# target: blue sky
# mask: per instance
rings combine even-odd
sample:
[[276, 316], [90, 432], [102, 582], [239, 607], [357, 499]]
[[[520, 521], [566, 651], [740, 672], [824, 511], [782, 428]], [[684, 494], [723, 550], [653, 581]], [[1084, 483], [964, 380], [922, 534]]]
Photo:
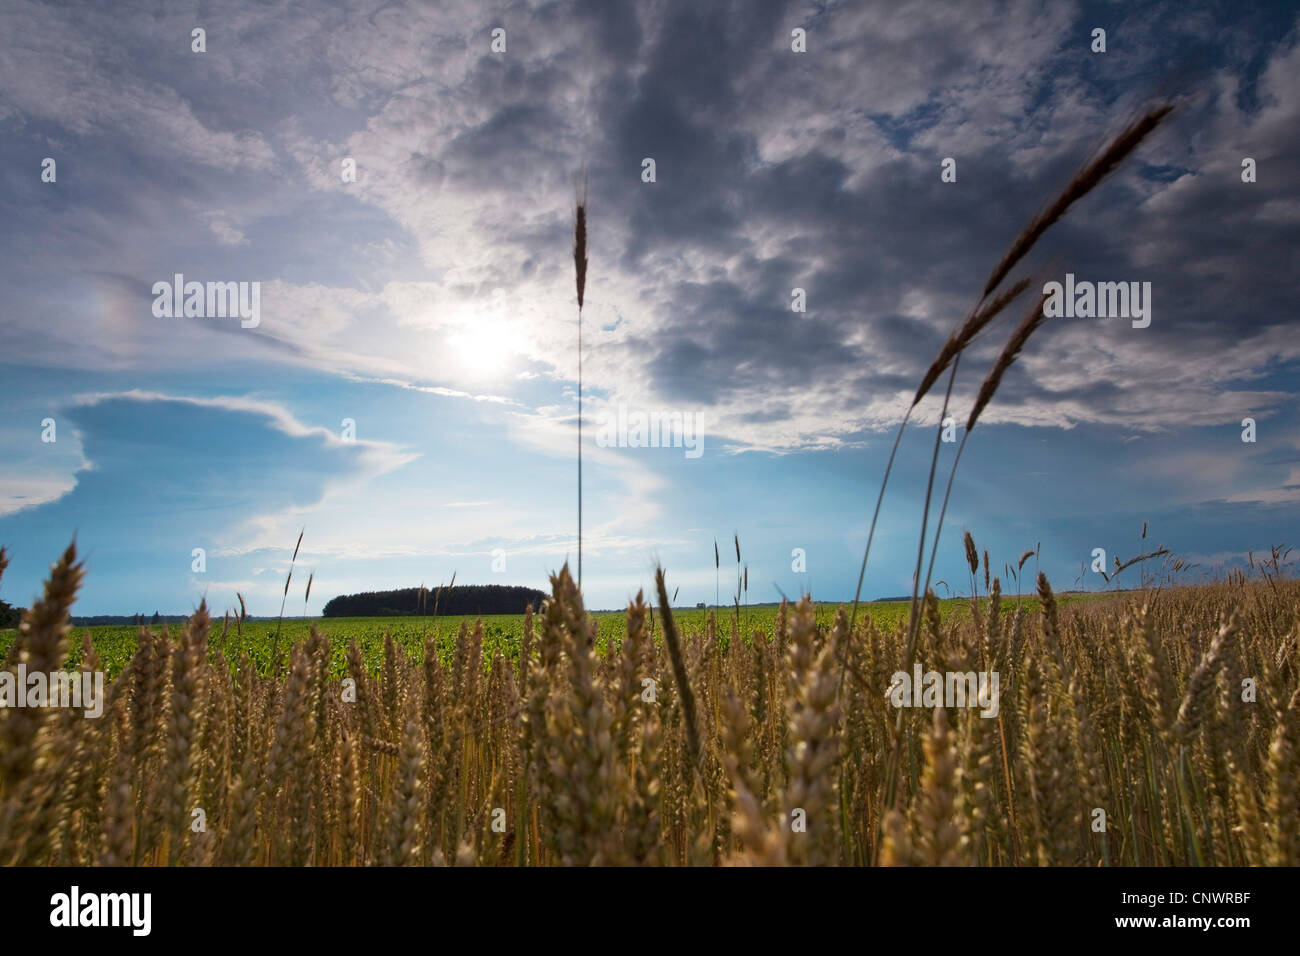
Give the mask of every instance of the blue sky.
[[[753, 602], [808, 590], [824, 601], [851, 599], [885, 456], [920, 376], [1018, 229], [1100, 141], [1154, 95], [1178, 96], [1178, 115], [1042, 241], [1017, 275], [1153, 283], [1153, 324], [1142, 330], [1119, 318], [1050, 320], [1008, 375], [963, 455], [935, 574], [956, 591], [967, 587], [959, 535], [969, 529], [998, 572], [1030, 548], [1058, 588], [1105, 586], [1082, 567], [1097, 546], [1123, 559], [1161, 543], [1194, 564], [1189, 581], [1295, 537], [1300, 484], [1300, 342], [1294, 319], [1300, 233], [1300, 52], [1293, 4], [963, 3], [959, 16], [934, 4], [493, 2], [289, 4], [116, 4], [106, 9], [2, 0], [0, 19], [0, 257], [5, 262], [0, 353], [0, 540], [12, 557], [0, 598], [28, 605], [49, 565], [74, 534], [90, 568], [79, 613], [188, 612], [203, 596], [220, 612], [242, 592], [252, 614], [276, 613], [297, 532], [306, 529], [294, 582], [315, 574], [309, 613], [338, 593], [456, 581], [537, 585], [576, 551], [576, 306], [571, 249], [575, 170], [587, 168], [591, 246], [584, 318], [584, 583], [590, 606], [619, 607], [664, 564], [683, 604], [714, 600], [713, 539], [721, 543], [723, 602], [734, 592], [733, 533], [740, 536]], [[864, 590], [868, 598], [908, 591], [938, 403], [927, 398], [902, 444]], [[179, 273], [198, 281], [260, 282], [261, 320], [154, 317], [152, 286]], [[703, 424], [704, 450], [598, 447], [597, 418], [617, 407], [694, 415]], [[964, 359], [952, 401], [961, 422], [1014, 317], [993, 328]], [[957, 159], [957, 182], [940, 182], [942, 158]], [[1257, 160], [1258, 182], [1240, 182], [1244, 156]], [[1107, 30], [1107, 53], [1089, 51], [1094, 27]], [[807, 30], [807, 53], [789, 50], [794, 27]], [[807, 312], [790, 311], [792, 288], [806, 289]], [[1257, 442], [1240, 441], [1245, 416], [1257, 419]], [[191, 51], [192, 28], [206, 29], [206, 53]], [[641, 182], [643, 158], [655, 158], [657, 182]], [[506, 51], [490, 50], [493, 28], [506, 29]], [[57, 161], [57, 181], [41, 181], [44, 158]], [[791, 571], [794, 548], [806, 552], [807, 573]], [[206, 550], [206, 571], [192, 571], [192, 549]], [[296, 583], [287, 610], [304, 610]]]

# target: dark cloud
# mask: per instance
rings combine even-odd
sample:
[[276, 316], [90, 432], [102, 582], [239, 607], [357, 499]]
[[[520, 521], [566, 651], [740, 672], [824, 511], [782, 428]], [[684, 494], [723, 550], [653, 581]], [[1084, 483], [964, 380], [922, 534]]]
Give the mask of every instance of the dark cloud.
[[[53, 79], [43, 100], [16, 62], [0, 68], [9, 125], [58, 131], [60, 121], [108, 146], [135, 149], [151, 180], [140, 184], [113, 158], [92, 173], [99, 214], [83, 226], [107, 257], [106, 222], [141, 220], [126, 246], [138, 250], [167, 212], [205, 231], [204, 207], [221, 206], [234, 220], [257, 219], [286, 280], [365, 282], [371, 262], [343, 254], [356, 235], [383, 236], [384, 222], [313, 214], [290, 154], [325, 183], [347, 143], [365, 150], [358, 201], [401, 222], [390, 242], [445, 243], [436, 266], [448, 290], [478, 296], [486, 285], [569, 288], [570, 209], [555, 199], [580, 164], [589, 169], [594, 300], [630, 318], [594, 340], [610, 378], [591, 387], [642, 389], [649, 395], [717, 407], [723, 424], [777, 422], [780, 409], [816, 408], [817, 421], [791, 419], [786, 434], [851, 432], [872, 404], [910, 390], [1019, 228], [1150, 94], [1190, 94], [1177, 117], [1126, 167], [1056, 225], [1024, 267], [1095, 280], [1151, 281], [1156, 312], [1150, 329], [1133, 330], [1120, 320], [1047, 327], [1003, 387], [991, 416], [1067, 426], [1083, 419], [1159, 428], [1174, 408], [1196, 405], [1199, 418], [1236, 414], [1222, 395], [1300, 357], [1286, 336], [1300, 256], [1300, 171], [1289, 159], [1300, 111], [1294, 11], [1279, 3], [1243, 11], [1199, 4], [1186, 9], [994, 2], [965, 4], [959, 17], [924, 4], [807, 7], [791, 2], [609, 4], [583, 0], [496, 11], [389, 4], [309, 17], [241, 9], [211, 23], [207, 59], [188, 54], [181, 18], [149, 19], [149, 41], [170, 43], [153, 61], [136, 55], [146, 42], [115, 21], [94, 19], [105, 35], [86, 64], [64, 50], [81, 86]], [[53, 58], [64, 21], [17, 4], [7, 21]], [[966, 361], [956, 394], [967, 399], [1005, 334], [995, 328]], [[15, 220], [43, 229], [41, 200], [28, 184], [2, 201]], [[541, 333], [529, 361], [567, 371]], [[1091, 23], [1107, 24], [1108, 53], [1088, 52]], [[507, 27], [509, 54], [488, 51], [489, 28]], [[809, 53], [790, 52], [790, 29], [809, 30]], [[1259, 182], [1240, 183], [1241, 156], [1257, 159]], [[789, 311], [793, 287], [807, 290], [808, 313]], [[940, 160], [957, 159], [957, 183], [940, 182]], [[640, 181], [643, 157], [655, 158], [657, 183]], [[459, 229], [474, 230], [473, 274]], [[157, 150], [164, 131], [182, 152]], [[188, 201], [167, 211], [168, 195]]]
[[[778, 87], [795, 66], [773, 41], [798, 18], [775, 4], [748, 18], [667, 3], [662, 28], [642, 57], [625, 60], [637, 73], [635, 97], [603, 99], [601, 128], [611, 128], [602, 215], [627, 221], [624, 267], [654, 273], [647, 283], [667, 298], [655, 336], [635, 339], [637, 349], [657, 352], [647, 363], [654, 392], [702, 402], [723, 401], [752, 387], [802, 389], [812, 369], [865, 368], [886, 349], [889, 368], [857, 378], [860, 396], [845, 395], [844, 408], [908, 381], [897, 369], [911, 367], [914, 381], [980, 288], [1001, 252], [1032, 214], [1134, 109], [1132, 98], [1107, 91], [1117, 76], [1148, 74], [1199, 52], [1207, 14], [1173, 30], [1136, 13], [1132, 30], [1110, 10], [1111, 36], [1124, 38], [1108, 81], [1105, 66], [1072, 49], [1056, 59], [1043, 58], [1026, 82], [1038, 100], [1029, 116], [990, 115], [973, 138], [967, 130], [981, 119], [978, 91], [990, 68], [971, 53], [993, 37], [972, 14], [970, 30], [924, 35], [925, 56], [934, 66], [929, 100], [899, 114], [869, 100], [842, 104], [837, 120], [866, 115], [901, 156], [859, 152], [860, 169], [844, 157], [844, 127], [832, 126], [787, 160], [761, 163], [753, 130], [765, 124], [753, 111], [756, 89]], [[1143, 150], [1143, 157], [1093, 193], [1051, 234], [1025, 268], [1050, 269], [1046, 277], [1151, 281], [1156, 312], [1152, 327], [1135, 334], [1123, 321], [1072, 329], [1063, 346], [1078, 352], [1097, 341], [1111, 364], [1127, 369], [1129, 380], [1061, 388], [1039, 367], [1035, 386], [1022, 374], [1010, 379], [999, 404], [1068, 402], [1057, 419], [1065, 423], [1090, 409], [1141, 408], [1133, 387], [1154, 352], [1174, 357], [1208, 353], [1287, 319], [1300, 252], [1294, 164], [1283, 159], [1294, 138], [1282, 123], [1259, 122], [1213, 85], [1229, 74], [1257, 87], [1269, 62], [1260, 45], [1281, 58], [1293, 40], [1254, 36], [1255, 48], [1241, 48], [1240, 23], [1228, 23], [1236, 41], [1217, 74], [1203, 68], [1178, 78], [1198, 97]], [[675, 256], [730, 263], [726, 283], [673, 282]], [[1224, 148], [1257, 154], [1269, 181], [1244, 187]], [[1274, 66], [1275, 105], [1291, 120], [1300, 119], [1300, 89]], [[808, 287], [811, 316], [801, 320], [778, 306], [796, 282]], [[642, 155], [657, 159], [660, 183], [644, 187], [634, 179]], [[900, 316], [898, 306], [911, 291], [928, 297], [923, 315]], [[817, 29], [842, 46], [851, 43], [831, 11]], [[941, 183], [938, 161], [949, 154], [958, 160], [958, 183]], [[1187, 383], [1168, 362], [1157, 377], [1170, 392]], [[886, 58], [904, 58], [911, 43], [883, 51]], [[617, 65], [609, 88], [627, 90]], [[1089, 100], [1083, 124], [1076, 119], [1079, 97]], [[1250, 133], [1248, 145], [1233, 143], [1232, 130]], [[869, 333], [849, 345], [850, 332], [865, 327]]]

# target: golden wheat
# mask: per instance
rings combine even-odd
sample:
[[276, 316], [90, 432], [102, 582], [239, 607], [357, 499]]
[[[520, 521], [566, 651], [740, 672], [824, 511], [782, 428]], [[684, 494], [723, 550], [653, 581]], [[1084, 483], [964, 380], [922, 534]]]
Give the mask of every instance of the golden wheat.
[[[517, 663], [483, 656], [481, 627], [461, 629], [450, 668], [431, 651], [417, 661], [390, 652], [374, 674], [351, 647], [346, 680], [329, 677], [327, 644], [319, 633], [290, 649], [287, 676], [260, 675], [247, 658], [232, 664], [208, 644], [205, 608], [176, 634], [142, 629], [136, 657], [109, 686], [101, 719], [54, 709], [5, 708], [0, 714], [0, 861], [23, 864], [539, 865], [776, 864], [1273, 864], [1300, 864], [1294, 821], [1300, 762], [1300, 679], [1293, 652], [1300, 584], [1275, 577], [1061, 604], [1039, 576], [1040, 615], [1009, 614], [997, 577], [977, 614], [943, 614], [928, 600], [916, 659], [933, 669], [1001, 669], [1001, 708], [996, 717], [958, 706], [896, 712], [883, 694], [907, 655], [905, 624], [884, 630], [867, 618], [852, 632], [846, 614], [819, 626], [810, 599], [782, 608], [772, 632], [724, 637], [714, 625], [682, 633], [657, 578], [662, 626], [653, 637], [640, 596], [628, 608], [627, 639], [601, 660], [576, 581], [560, 570]], [[59, 669], [68, 651], [68, 614], [82, 576], [74, 548], [67, 549], [17, 638], [9, 664]], [[853, 645], [855, 665], [841, 688], [840, 647]], [[1261, 690], [1258, 703], [1242, 690], [1247, 677]], [[891, 772], [888, 755], [897, 740], [902, 758]]]

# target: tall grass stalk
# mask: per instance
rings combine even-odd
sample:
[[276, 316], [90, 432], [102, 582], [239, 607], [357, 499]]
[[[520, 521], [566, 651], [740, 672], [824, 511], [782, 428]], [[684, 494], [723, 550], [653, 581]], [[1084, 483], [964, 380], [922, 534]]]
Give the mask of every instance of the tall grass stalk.
[[587, 202], [586, 183], [584, 178], [581, 198], [577, 201], [575, 210], [574, 249], [575, 276], [578, 307], [578, 347], [577, 351], [578, 369], [578, 419], [577, 423], [578, 445], [578, 517], [577, 567], [579, 589], [582, 581], [582, 538], [583, 504], [582, 457], [583, 387], [582, 313], [584, 300], [587, 265], [587, 231], [586, 220]]
[[[1173, 104], [1162, 104], [1151, 108], [1127, 125], [1068, 181], [1059, 195], [1032, 218], [994, 268], [982, 290], [981, 302], [997, 289], [1016, 264], [1022, 260], [1046, 231], [1063, 217], [1072, 205], [1090, 192], [1130, 154], [1160, 123], [1173, 109]], [[972, 334], [952, 353], [949, 379], [936, 433], [927, 482], [910, 607], [904, 671], [911, 671], [920, 624], [921, 568], [924, 558], [925, 538], [944, 420], [949, 404], [962, 349], [972, 339]], [[994, 394], [1004, 372], [1031, 334], [1041, 325], [1042, 311], [1040, 302], [1037, 322], [1029, 323], [1029, 317], [1013, 332], [1011, 340], [981, 388], [971, 419], [971, 424]], [[896, 771], [902, 733], [896, 734], [887, 779], [886, 805], [892, 809], [896, 796]], [[941, 366], [950, 344], [946, 344], [932, 367]], [[899, 711], [895, 727], [901, 731], [903, 713]], [[927, 373], [921, 388], [934, 379]]]

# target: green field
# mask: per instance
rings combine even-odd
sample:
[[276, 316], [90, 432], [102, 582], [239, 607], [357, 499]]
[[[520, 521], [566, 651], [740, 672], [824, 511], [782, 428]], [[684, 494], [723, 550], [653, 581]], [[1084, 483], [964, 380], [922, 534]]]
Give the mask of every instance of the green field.
[[[412, 659], [421, 658], [426, 638], [435, 636], [444, 662], [450, 660], [461, 624], [473, 628], [477, 615], [458, 616], [311, 618], [286, 618], [279, 627], [280, 654], [286, 659], [289, 646], [306, 640], [313, 624], [331, 639], [333, 676], [343, 676], [347, 646], [355, 640], [369, 668], [376, 670], [382, 661], [386, 634]], [[233, 620], [227, 628], [220, 619], [214, 620], [208, 644], [213, 651], [220, 650], [232, 665], [245, 653], [263, 673], [269, 672], [276, 641], [277, 622], [265, 619], [246, 620], [240, 629]], [[80, 664], [82, 636], [88, 631], [111, 679], [120, 673], [135, 652], [138, 628], [134, 625], [73, 627], [68, 667]], [[499, 654], [516, 661], [523, 632], [524, 615], [484, 615], [484, 661]], [[882, 630], [904, 625], [909, 607], [907, 601], [863, 603], [859, 613], [868, 614]], [[620, 646], [626, 632], [626, 619], [623, 611], [594, 612], [598, 627], [597, 647], [602, 654], [610, 642]], [[770, 604], [739, 609], [739, 633], [749, 634], [756, 630], [771, 635], [779, 606]], [[705, 628], [712, 609], [683, 608], [674, 610], [674, 617], [682, 633], [695, 633]], [[944, 622], [969, 615], [969, 598], [953, 598], [939, 601]], [[720, 630], [728, 640], [736, 618], [734, 607], [719, 611]], [[818, 624], [830, 625], [840, 604], [822, 604], [817, 607]], [[0, 659], [7, 652], [15, 631], [0, 631]], [[1105, 595], [1061, 595], [1061, 603], [1101, 598]], [[1037, 611], [1037, 598], [1022, 598], [1027, 612]], [[1003, 596], [1004, 613], [1015, 606], [1017, 598]]]

